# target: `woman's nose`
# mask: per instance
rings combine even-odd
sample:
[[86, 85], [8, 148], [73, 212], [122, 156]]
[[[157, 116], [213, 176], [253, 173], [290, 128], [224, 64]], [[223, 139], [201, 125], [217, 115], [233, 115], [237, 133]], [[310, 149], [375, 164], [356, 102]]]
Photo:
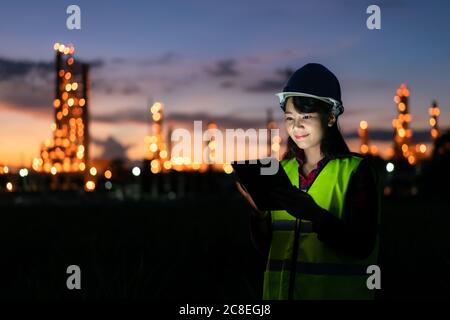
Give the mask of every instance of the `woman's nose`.
[[303, 122], [302, 119], [298, 118], [300, 119], [296, 119], [295, 123], [294, 127], [295, 125], [295, 128], [302, 128], [300, 129], [304, 128]]

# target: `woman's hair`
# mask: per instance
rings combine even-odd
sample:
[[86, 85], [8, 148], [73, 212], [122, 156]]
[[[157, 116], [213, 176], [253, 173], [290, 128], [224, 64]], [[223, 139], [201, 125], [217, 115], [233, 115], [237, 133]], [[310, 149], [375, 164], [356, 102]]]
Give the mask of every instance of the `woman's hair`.
[[[330, 112], [330, 105], [317, 99], [306, 97], [293, 96], [292, 101], [296, 111], [300, 113], [311, 113], [318, 112], [323, 130], [325, 130], [321, 143], [320, 150], [325, 157], [333, 159], [350, 153], [350, 151], [340, 131], [337, 118], [332, 127], [328, 127], [328, 119]], [[287, 150], [282, 159], [289, 159], [295, 157], [300, 148], [296, 144], [289, 136], [287, 146]]]

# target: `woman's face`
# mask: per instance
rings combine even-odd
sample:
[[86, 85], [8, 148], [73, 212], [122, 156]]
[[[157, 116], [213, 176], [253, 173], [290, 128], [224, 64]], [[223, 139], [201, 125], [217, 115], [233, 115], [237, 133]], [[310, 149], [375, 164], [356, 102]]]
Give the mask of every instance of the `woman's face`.
[[319, 147], [324, 133], [319, 113], [298, 113], [295, 108], [292, 101], [292, 97], [289, 97], [286, 103], [285, 116], [285, 125], [289, 135], [299, 148], [306, 149], [313, 147]]

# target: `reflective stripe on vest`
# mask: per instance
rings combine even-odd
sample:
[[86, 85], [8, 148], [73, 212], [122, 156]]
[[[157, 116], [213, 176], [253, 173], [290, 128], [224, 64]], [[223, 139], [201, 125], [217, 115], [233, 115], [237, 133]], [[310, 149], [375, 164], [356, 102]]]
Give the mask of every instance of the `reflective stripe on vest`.
[[[292, 261], [292, 254], [294, 250], [294, 239], [296, 219], [285, 210], [271, 211], [272, 219], [272, 239], [267, 267], [264, 277], [263, 299], [288, 299], [290, 280], [293, 284], [292, 299], [373, 299], [373, 291], [368, 289], [366, 285], [367, 276], [366, 271], [368, 265], [376, 264], [378, 249], [378, 237], [372, 254], [367, 259], [358, 259], [343, 255], [324, 245], [313, 231], [311, 221], [301, 220], [296, 261]], [[327, 210], [332, 214], [341, 219], [344, 215], [345, 196], [351, 176], [356, 170], [363, 158], [359, 156], [349, 155], [348, 157], [330, 160], [320, 172], [313, 183], [308, 192], [318, 205]], [[295, 158], [280, 161], [293, 185], [299, 187], [298, 166], [297, 160]], [[295, 267], [295, 278], [291, 279], [291, 271]]]

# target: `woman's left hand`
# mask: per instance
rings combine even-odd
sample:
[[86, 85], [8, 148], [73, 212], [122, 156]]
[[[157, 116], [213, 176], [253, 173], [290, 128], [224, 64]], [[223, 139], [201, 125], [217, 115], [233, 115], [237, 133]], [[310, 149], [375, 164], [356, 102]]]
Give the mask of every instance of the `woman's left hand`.
[[270, 195], [273, 199], [277, 202], [287, 211], [292, 215], [298, 218], [314, 222], [317, 220], [319, 212], [323, 209], [318, 206], [315, 202], [313, 198], [307, 193], [302, 191], [294, 186], [290, 188], [277, 188], [272, 191]]

